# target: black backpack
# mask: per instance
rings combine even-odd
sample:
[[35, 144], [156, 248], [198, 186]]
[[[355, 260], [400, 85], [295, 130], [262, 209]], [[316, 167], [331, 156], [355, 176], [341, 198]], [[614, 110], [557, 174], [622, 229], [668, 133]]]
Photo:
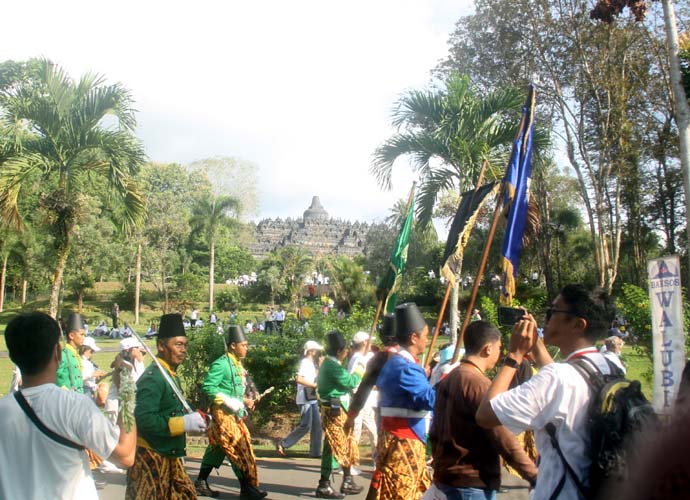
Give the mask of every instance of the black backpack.
[[555, 436], [556, 430], [553, 424], [547, 424], [546, 429], [556, 450], [564, 464], [566, 470], [550, 499], [557, 499], [565, 483], [566, 474], [570, 474], [582, 497], [589, 500], [601, 498], [605, 491], [609, 491], [624, 483], [628, 477], [629, 465], [641, 450], [633, 443], [649, 428], [655, 428], [658, 421], [651, 405], [642, 392], [639, 381], [628, 381], [618, 366], [607, 360], [611, 375], [602, 374], [594, 363], [585, 357], [580, 357], [569, 361], [587, 381], [593, 396], [588, 409], [588, 425], [590, 437], [590, 453], [589, 486], [585, 487], [582, 481], [571, 467], [562, 452]]

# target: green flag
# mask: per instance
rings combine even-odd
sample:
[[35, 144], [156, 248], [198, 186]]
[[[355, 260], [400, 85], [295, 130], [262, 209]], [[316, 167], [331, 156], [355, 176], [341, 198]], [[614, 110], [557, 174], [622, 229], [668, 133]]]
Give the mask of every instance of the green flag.
[[392, 252], [391, 259], [388, 272], [381, 281], [379, 288], [380, 297], [386, 294], [384, 308], [385, 314], [392, 314], [395, 308], [397, 299], [397, 294], [407, 258], [409, 243], [409, 239], [414, 219], [414, 203], [413, 199], [414, 191], [414, 185], [410, 196], [410, 200], [408, 211], [404, 222]]

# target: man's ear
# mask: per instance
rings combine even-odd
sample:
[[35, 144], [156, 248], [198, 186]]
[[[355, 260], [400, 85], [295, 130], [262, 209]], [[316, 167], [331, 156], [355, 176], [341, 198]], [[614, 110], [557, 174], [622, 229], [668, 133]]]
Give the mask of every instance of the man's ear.
[[584, 318], [578, 317], [574, 317], [575, 323], [575, 328], [583, 332], [583, 335], [586, 331], [588, 326], [588, 321]]
[[480, 357], [490, 357], [492, 353], [493, 348], [493, 344], [492, 343], [488, 343], [486, 344], [485, 344], [480, 352]]

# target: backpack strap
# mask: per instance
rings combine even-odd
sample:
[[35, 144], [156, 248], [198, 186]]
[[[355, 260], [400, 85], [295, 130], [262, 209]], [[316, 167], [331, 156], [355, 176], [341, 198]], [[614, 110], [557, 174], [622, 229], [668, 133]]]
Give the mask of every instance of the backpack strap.
[[573, 480], [580, 494], [584, 498], [588, 498], [587, 491], [588, 490], [582, 483], [575, 472], [570, 465], [564, 455], [556, 438], [556, 429], [553, 423], [548, 423], [545, 428], [551, 440], [551, 444], [557, 452], [565, 468], [563, 474], [556, 487], [556, 488], [549, 498], [549, 500], [556, 500], [559, 496], [565, 484], [566, 476], [568, 473]]
[[47, 427], [43, 423], [38, 417], [21, 392], [22, 391], [18, 391], [13, 394], [20, 407], [29, 418], [43, 434], [60, 444], [79, 451], [85, 450], [85, 447], [77, 444], [59, 435]]
[[[549, 500], [556, 500], [560, 494], [565, 484], [566, 475], [570, 474], [580, 494], [584, 498], [588, 498], [588, 488], [585, 487], [565, 457], [556, 438], [556, 429], [553, 423], [549, 423], [544, 427], [550, 438], [552, 445], [556, 451], [564, 465], [565, 469], [563, 474]], [[586, 381], [593, 396], [595, 396], [598, 392], [606, 383], [604, 376], [593, 362], [586, 357], [579, 357], [569, 361], [569, 362]]]

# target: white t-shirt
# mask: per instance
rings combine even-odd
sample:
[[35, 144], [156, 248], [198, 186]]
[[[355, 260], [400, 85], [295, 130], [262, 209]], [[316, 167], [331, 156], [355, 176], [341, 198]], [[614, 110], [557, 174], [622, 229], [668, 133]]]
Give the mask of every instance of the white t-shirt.
[[[374, 356], [374, 353], [370, 352], [364, 354], [357, 352], [350, 357], [348, 364], [348, 372], [352, 374], [360, 364], [365, 371], [368, 363]], [[379, 395], [377, 389], [373, 387], [364, 405], [372, 408], [378, 406]]]
[[[549, 499], [563, 475], [565, 468], [545, 429], [546, 424], [553, 423], [556, 429], [556, 438], [564, 455], [580, 480], [588, 484], [586, 477], [590, 462], [587, 453], [589, 445], [589, 432], [586, 426], [588, 406], [591, 398], [588, 383], [575, 367], [566, 362], [549, 364], [540, 369], [530, 380], [511, 390], [500, 394], [491, 400], [491, 406], [499, 421], [515, 434], [534, 429], [537, 449], [540, 455], [539, 472], [532, 500]], [[601, 372], [608, 375], [611, 371], [603, 356], [594, 347], [574, 351], [568, 359], [584, 354], [595, 363]], [[566, 481], [558, 500], [579, 500], [579, 494], [571, 477], [568, 473]]]
[[[300, 362], [299, 368], [297, 374], [297, 376], [303, 377], [307, 381], [315, 383], [317, 376], [317, 370], [314, 361], [304, 356]], [[297, 382], [297, 387], [296, 404], [300, 405], [304, 404], [315, 403], [318, 401], [307, 401], [305, 393], [306, 386], [305, 386]]]
[[[30, 500], [97, 500], [98, 496], [90, 470], [86, 452], [73, 449], [56, 442], [42, 433], [22, 410], [12, 395], [0, 400], [0, 414], [3, 422], [2, 435], [0, 442], [0, 498]], [[119, 431], [85, 395], [61, 389], [54, 384], [45, 384], [40, 386], [23, 389], [22, 393], [39, 418], [49, 429], [77, 444], [81, 444], [105, 459], [109, 457], [118, 443]]]

